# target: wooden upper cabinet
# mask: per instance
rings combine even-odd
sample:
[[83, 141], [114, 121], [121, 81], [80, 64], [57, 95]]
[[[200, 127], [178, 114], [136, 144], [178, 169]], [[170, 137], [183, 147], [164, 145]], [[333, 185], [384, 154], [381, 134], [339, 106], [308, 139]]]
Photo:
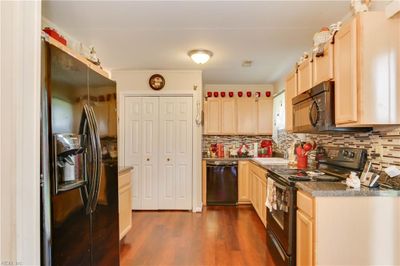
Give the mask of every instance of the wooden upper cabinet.
[[237, 100], [237, 133], [240, 134], [255, 134], [257, 129], [257, 111], [258, 113], [257, 103], [254, 98], [242, 98]]
[[324, 47], [323, 54], [318, 56], [315, 54], [313, 54], [313, 62], [312, 66], [313, 72], [312, 76], [313, 78], [313, 86], [320, 84], [322, 82], [335, 79], [334, 78], [334, 48], [332, 42], [327, 42]]
[[267, 98], [259, 98], [258, 101], [258, 128], [257, 133], [261, 135], [265, 134], [266, 135], [272, 135], [273, 125], [273, 100], [272, 96]]
[[222, 98], [221, 101], [221, 133], [224, 134], [235, 134], [237, 130], [236, 127], [236, 98]]
[[313, 83], [312, 76], [312, 67], [313, 61], [312, 63], [312, 58], [308, 58], [298, 66], [297, 72], [298, 78], [298, 94], [300, 94], [305, 91], [309, 90], [312, 86], [312, 81]]
[[342, 27], [335, 37], [334, 48], [335, 94], [335, 123], [341, 126], [372, 126], [394, 124], [400, 124], [400, 84], [396, 80], [400, 74], [400, 16], [390, 19], [386, 18], [384, 12], [366, 12], [358, 15]]
[[204, 133], [207, 134], [220, 134], [221, 132], [221, 99], [219, 98], [208, 98], [204, 103]]
[[286, 107], [285, 114], [285, 118], [286, 116], [285, 123], [285, 127], [287, 131], [292, 131], [293, 129], [293, 113], [292, 100], [297, 94], [297, 76], [296, 72], [294, 72], [288, 76], [286, 80], [285, 93], [285, 109]]
[[356, 76], [357, 66], [356, 53], [357, 55], [356, 23], [355, 19], [349, 23], [345, 24], [335, 36], [335, 52], [334, 56], [335, 66], [334, 64], [335, 72], [335, 120], [336, 124], [351, 123], [357, 121], [357, 81]]

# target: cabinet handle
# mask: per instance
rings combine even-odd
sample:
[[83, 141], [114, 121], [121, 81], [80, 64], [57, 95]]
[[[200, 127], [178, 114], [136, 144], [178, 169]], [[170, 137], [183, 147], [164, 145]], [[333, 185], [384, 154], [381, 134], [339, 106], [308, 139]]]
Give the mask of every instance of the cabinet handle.
[[149, 157], [148, 159], [147, 157], [146, 161], [150, 161]]
[[167, 161], [170, 161], [170, 158], [167, 158]]

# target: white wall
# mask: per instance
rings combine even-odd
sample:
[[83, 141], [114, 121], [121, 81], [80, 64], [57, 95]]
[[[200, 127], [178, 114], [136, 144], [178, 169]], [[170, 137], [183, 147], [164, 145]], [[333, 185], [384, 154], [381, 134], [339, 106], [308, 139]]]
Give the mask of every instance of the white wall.
[[[201, 125], [197, 125], [195, 122], [197, 114], [202, 111], [202, 72], [195, 70], [191, 71], [177, 70], [142, 70], [138, 71], [112, 71], [112, 78], [117, 82], [118, 106], [119, 121], [123, 121], [123, 112], [124, 108], [123, 103], [124, 96], [153, 96], [157, 95], [164, 96], [179, 95], [192, 96], [194, 104], [193, 107], [193, 211], [201, 211], [202, 206], [201, 179], [201, 150], [202, 130]], [[162, 75], [165, 79], [165, 87], [159, 91], [152, 90], [148, 83], [150, 76], [157, 73]], [[119, 132], [118, 140], [120, 148], [123, 144], [123, 125], [119, 122]], [[119, 149], [119, 158], [122, 163], [124, 160], [123, 149]]]
[[1, 28], [0, 43], [0, 140], [1, 151], [0, 156], [0, 168], [1, 178], [0, 183], [0, 261], [2, 265], [40, 265], [40, 153], [39, 146], [40, 134], [39, 130], [40, 122], [40, 39], [41, 1], [0, 1], [0, 24]]

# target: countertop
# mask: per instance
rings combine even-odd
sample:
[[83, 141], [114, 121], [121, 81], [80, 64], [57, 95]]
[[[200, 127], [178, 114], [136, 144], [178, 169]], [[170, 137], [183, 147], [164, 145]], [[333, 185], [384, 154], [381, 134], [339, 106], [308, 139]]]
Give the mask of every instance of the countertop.
[[133, 167], [131, 166], [119, 166], [118, 169], [118, 174], [120, 175], [132, 170], [133, 170]]
[[[297, 188], [315, 197], [375, 197], [379, 196], [384, 197], [400, 197], [400, 190], [395, 190], [383, 188], [370, 188], [363, 186], [359, 189], [348, 188], [346, 184], [339, 182], [317, 182], [297, 182], [296, 185]], [[235, 160], [240, 161], [247, 160], [252, 162], [266, 170], [280, 169], [285, 168], [291, 168], [295, 169], [297, 168], [288, 165], [266, 164], [261, 164], [253, 160], [253, 156], [248, 158], [203, 158], [203, 160], [228, 160], [226, 161]]]
[[[299, 181], [295, 183], [298, 189], [307, 193], [314, 197], [400, 197], [400, 190], [395, 190], [383, 188], [370, 188], [362, 186], [358, 189], [349, 188], [345, 183], [339, 182], [323, 182], [319, 181], [317, 182], [313, 181], [309, 182]], [[263, 165], [252, 161], [261, 167], [267, 170], [272, 170], [281, 168], [297, 168], [286, 165]]]
[[297, 182], [296, 185], [297, 188], [315, 197], [374, 197], [378, 196], [383, 197], [400, 197], [400, 191], [396, 190], [381, 188], [370, 188], [362, 186], [358, 189], [349, 188], [346, 184], [339, 182]]

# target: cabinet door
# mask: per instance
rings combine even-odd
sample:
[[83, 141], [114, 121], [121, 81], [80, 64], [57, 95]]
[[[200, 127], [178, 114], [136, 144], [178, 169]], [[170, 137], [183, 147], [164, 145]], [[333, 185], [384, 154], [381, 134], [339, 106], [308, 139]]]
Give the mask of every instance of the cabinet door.
[[192, 97], [160, 97], [159, 143], [158, 151], [159, 155], [159, 173], [158, 178], [159, 198], [158, 205], [159, 209], [181, 209], [188, 210], [192, 208], [192, 114]]
[[224, 134], [236, 134], [236, 99], [234, 98], [224, 98], [222, 99], [221, 100], [221, 133]]
[[254, 135], [257, 131], [257, 104], [254, 98], [238, 98], [237, 101], [237, 132], [240, 134], [252, 134]]
[[119, 197], [118, 201], [119, 205], [119, 224], [120, 240], [127, 234], [131, 227], [131, 223], [132, 219], [131, 215], [132, 211], [131, 200], [131, 171], [119, 176]]
[[247, 161], [239, 161], [238, 170], [238, 194], [238, 199], [239, 203], [248, 203], [250, 202], [249, 195], [249, 162]]
[[297, 70], [298, 76], [298, 94], [300, 94], [305, 91], [309, 90], [312, 86], [312, 60], [310, 59], [306, 59], [303, 63], [298, 66], [298, 72]]
[[297, 210], [296, 226], [297, 226], [296, 249], [296, 265], [314, 265], [313, 260], [313, 223], [312, 219], [302, 212]]
[[263, 134], [270, 135], [272, 134], [273, 122], [272, 124], [273, 116], [273, 98], [269, 97], [270, 98], [260, 98], [257, 103], [258, 105], [258, 128], [257, 133], [261, 135]]
[[261, 201], [260, 205], [261, 215], [261, 219], [264, 225], [266, 226], [266, 208], [265, 204], [266, 200], [267, 187], [267, 183], [266, 180], [263, 180], [261, 183]]
[[286, 119], [285, 120], [285, 127], [287, 131], [292, 131], [293, 129], [293, 111], [292, 100], [297, 94], [297, 75], [296, 73], [292, 73], [292, 74], [288, 76], [286, 80], [285, 99], [285, 105], [286, 109], [285, 114]]
[[219, 98], [208, 98], [204, 103], [204, 133], [207, 134], [220, 134], [221, 132], [221, 99]]
[[334, 79], [333, 58], [334, 49], [333, 48], [333, 44], [329, 43], [325, 44], [324, 48], [323, 55], [317, 57], [314, 53], [313, 60], [313, 86], [320, 84], [321, 82], [330, 80]]
[[354, 18], [352, 21], [344, 25], [336, 35], [335, 37], [334, 50], [335, 50], [334, 57], [335, 87], [335, 120], [336, 124], [352, 123], [357, 121], [357, 68], [356, 55], [357, 51], [356, 28], [356, 21]]

